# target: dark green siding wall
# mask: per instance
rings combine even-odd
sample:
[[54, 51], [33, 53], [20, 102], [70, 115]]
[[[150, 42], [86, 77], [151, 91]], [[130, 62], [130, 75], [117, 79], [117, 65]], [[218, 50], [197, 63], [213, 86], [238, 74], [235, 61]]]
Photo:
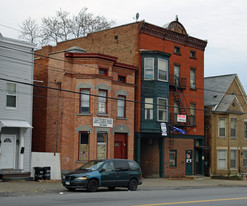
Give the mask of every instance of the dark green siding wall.
[[[141, 109], [142, 109], [141, 116], [141, 132], [161, 133], [160, 124], [163, 121], [158, 121], [157, 106], [157, 101], [158, 97], [165, 98], [167, 99], [167, 106], [169, 103], [169, 81], [165, 82], [166, 81], [158, 81], [157, 78], [158, 74], [157, 73], [157, 59], [160, 58], [167, 59], [169, 63], [169, 54], [168, 54], [161, 52], [151, 51], [147, 51], [142, 53], [142, 77], [141, 102], [143, 102]], [[144, 58], [147, 57], [151, 57], [155, 58], [154, 69], [154, 80], [144, 80]], [[145, 98], [153, 98], [153, 119], [151, 120], [145, 120]], [[169, 116], [166, 118], [169, 119]], [[168, 73], [169, 75], [169, 70]]]

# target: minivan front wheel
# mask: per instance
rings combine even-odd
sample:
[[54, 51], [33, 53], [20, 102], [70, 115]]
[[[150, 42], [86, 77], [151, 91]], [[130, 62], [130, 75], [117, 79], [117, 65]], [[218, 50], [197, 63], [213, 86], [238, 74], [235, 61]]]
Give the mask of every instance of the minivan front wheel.
[[133, 191], [137, 190], [138, 184], [136, 179], [131, 179], [129, 182], [128, 189], [132, 191]]
[[88, 182], [87, 189], [89, 192], [96, 192], [98, 189], [98, 185], [99, 187], [98, 182], [98, 181], [94, 179], [92, 180], [91, 180]]

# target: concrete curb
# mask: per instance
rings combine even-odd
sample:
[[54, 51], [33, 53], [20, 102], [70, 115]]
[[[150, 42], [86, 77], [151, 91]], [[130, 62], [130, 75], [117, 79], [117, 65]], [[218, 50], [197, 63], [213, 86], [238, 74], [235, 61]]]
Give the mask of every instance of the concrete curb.
[[[143, 184], [138, 187], [139, 190], [152, 189], [160, 189], [164, 188], [169, 189], [181, 187], [211, 187], [216, 186], [220, 187], [225, 186], [240, 186], [247, 187], [247, 181], [241, 180], [242, 181], [232, 180], [219, 180], [211, 179], [207, 177], [203, 177], [199, 178], [179, 178], [175, 179], [161, 178], [143, 178]], [[12, 196], [21, 195], [28, 196], [33, 195], [55, 193], [59, 194], [60, 193], [67, 192], [67, 190], [62, 186], [61, 181], [55, 180], [43, 180], [38, 182], [36, 181], [18, 181], [0, 182], [0, 196]]]

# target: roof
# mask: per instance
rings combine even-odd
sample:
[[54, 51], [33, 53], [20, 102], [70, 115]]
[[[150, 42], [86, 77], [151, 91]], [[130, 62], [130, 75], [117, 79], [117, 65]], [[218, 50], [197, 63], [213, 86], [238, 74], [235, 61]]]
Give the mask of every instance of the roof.
[[[232, 110], [231, 106], [235, 105], [235, 102], [238, 106], [239, 112], [244, 112], [244, 111], [239, 100], [237, 95], [235, 94], [235, 90], [231, 93], [226, 93], [231, 86], [233, 82], [233, 80], [236, 84], [246, 104], [247, 104], [247, 101], [246, 94], [238, 77], [237, 74], [230, 74], [228, 75], [216, 76], [212, 77], [208, 77], [204, 78], [204, 106], [213, 106], [212, 110], [215, 111], [220, 112], [224, 112]], [[234, 110], [236, 113], [235, 109]]]
[[24, 41], [11, 38], [4, 37], [0, 32], [0, 42], [2, 42], [11, 44], [27, 47], [34, 48], [37, 46], [33, 43], [31, 43]]
[[214, 106], [218, 105], [224, 96], [234, 79], [237, 75], [235, 74], [231, 74], [229, 75], [218, 76], [208, 77], [204, 78], [204, 106]]
[[217, 107], [217, 111], [227, 111], [231, 104], [234, 100], [236, 97], [235, 95], [227, 95], [223, 97], [221, 102], [219, 103]]
[[79, 47], [75, 46], [71, 47], [64, 51], [66, 52], [79, 53], [86, 53], [87, 51]]

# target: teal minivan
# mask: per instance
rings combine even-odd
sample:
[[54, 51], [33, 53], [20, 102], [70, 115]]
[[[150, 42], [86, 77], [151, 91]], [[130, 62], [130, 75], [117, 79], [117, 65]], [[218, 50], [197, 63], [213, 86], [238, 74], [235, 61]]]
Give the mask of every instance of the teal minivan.
[[92, 160], [80, 167], [74, 171], [67, 174], [63, 176], [62, 181], [63, 186], [69, 190], [69, 191], [73, 191], [78, 188], [86, 188], [88, 191], [93, 192], [97, 191], [99, 187], [107, 187], [111, 190], [113, 190], [117, 187], [125, 187], [132, 191], [137, 190], [138, 185], [142, 185], [142, 172], [140, 167], [135, 161], [126, 159], [109, 159], [105, 160]]

